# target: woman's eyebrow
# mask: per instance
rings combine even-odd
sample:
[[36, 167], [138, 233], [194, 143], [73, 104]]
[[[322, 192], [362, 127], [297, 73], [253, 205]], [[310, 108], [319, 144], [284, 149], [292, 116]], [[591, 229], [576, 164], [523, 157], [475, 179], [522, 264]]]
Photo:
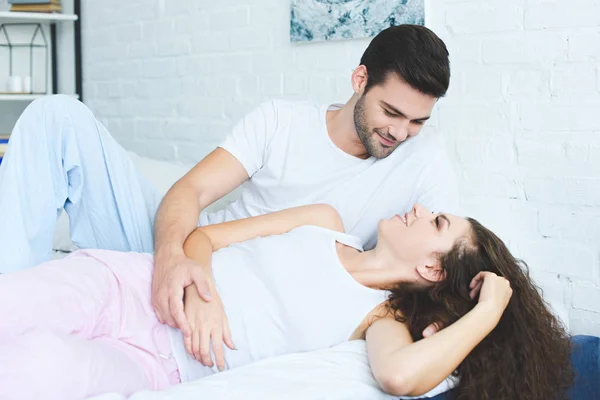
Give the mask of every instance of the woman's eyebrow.
[[448, 226], [448, 229], [451, 225], [451, 222], [450, 221], [447, 217], [446, 215], [442, 214], [440, 214], [439, 217], [443, 219], [447, 222]]

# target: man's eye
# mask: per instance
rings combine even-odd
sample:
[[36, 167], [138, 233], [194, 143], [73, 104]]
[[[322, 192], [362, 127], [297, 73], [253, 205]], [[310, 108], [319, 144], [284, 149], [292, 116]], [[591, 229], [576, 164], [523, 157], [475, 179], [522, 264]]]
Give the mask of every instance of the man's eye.
[[437, 228], [439, 229], [441, 224], [439, 215], [437, 218], [436, 216], [435, 223]]
[[426, 122], [422, 120], [416, 120], [418, 121], [413, 121], [414, 124], [418, 125], [422, 125]]
[[396, 116], [396, 115], [392, 113], [385, 109], [384, 108], [384, 113], [388, 116], [392, 117]]

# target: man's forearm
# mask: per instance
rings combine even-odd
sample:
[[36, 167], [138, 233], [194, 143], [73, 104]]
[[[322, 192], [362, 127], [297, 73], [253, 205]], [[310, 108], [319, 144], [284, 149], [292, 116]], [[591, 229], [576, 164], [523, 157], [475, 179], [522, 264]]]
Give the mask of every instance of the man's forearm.
[[173, 254], [179, 253], [183, 254], [183, 243], [191, 232], [196, 228], [201, 210], [198, 196], [195, 190], [179, 183], [176, 183], [165, 196], [158, 210], [155, 221], [154, 235], [155, 253], [156, 258], [167, 257]]

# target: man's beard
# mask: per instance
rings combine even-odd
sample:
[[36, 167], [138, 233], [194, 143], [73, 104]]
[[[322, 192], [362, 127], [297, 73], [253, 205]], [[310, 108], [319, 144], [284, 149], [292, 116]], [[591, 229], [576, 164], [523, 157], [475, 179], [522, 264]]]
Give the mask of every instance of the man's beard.
[[382, 145], [375, 130], [370, 130], [367, 124], [365, 105], [365, 97], [363, 94], [358, 100], [355, 106], [353, 115], [354, 119], [355, 128], [361, 141], [369, 155], [376, 158], [384, 158], [390, 155], [399, 145], [399, 143], [391, 147], [386, 147]]

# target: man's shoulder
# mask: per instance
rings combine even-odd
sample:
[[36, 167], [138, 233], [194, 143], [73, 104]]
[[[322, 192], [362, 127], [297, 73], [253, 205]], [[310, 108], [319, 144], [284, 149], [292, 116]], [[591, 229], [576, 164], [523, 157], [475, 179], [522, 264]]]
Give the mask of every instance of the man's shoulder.
[[418, 162], [424, 162], [429, 165], [436, 158], [448, 159], [448, 146], [441, 134], [433, 132], [424, 132], [408, 140], [405, 144], [401, 144], [400, 146], [406, 146], [402, 151], [397, 151], [397, 159], [402, 160], [410, 160]]
[[420, 151], [447, 152], [447, 144], [445, 139], [442, 134], [435, 132], [423, 132], [423, 133], [415, 137], [415, 147]]
[[309, 113], [317, 111], [322, 108], [322, 104], [307, 100], [281, 99], [283, 98], [271, 98], [268, 102], [275, 110], [278, 115], [292, 115]]

